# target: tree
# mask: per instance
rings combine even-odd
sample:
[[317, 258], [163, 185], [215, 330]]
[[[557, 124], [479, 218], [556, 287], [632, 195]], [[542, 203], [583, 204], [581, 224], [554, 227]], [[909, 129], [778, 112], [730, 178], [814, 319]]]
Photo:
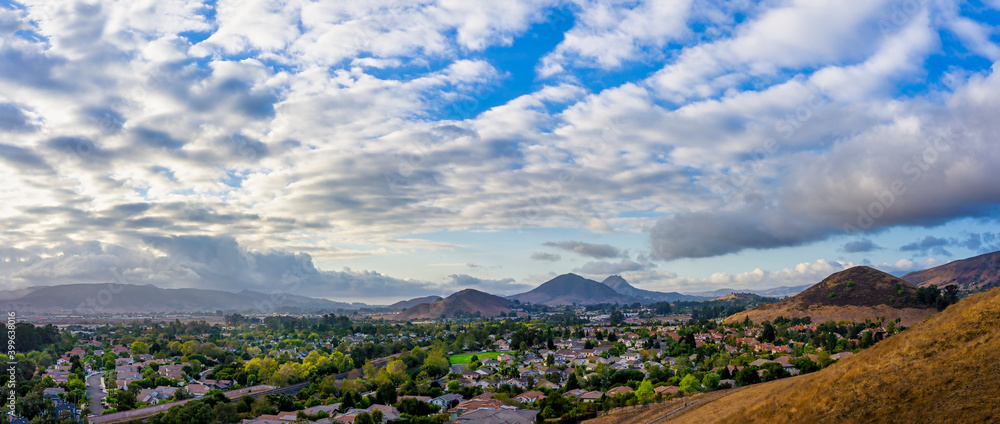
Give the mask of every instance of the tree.
[[775, 333], [775, 329], [773, 325], [768, 321], [763, 322], [763, 329], [759, 341], [767, 343], [773, 343], [776, 337]]
[[237, 406], [229, 402], [221, 402], [216, 404], [213, 410], [215, 417], [215, 422], [222, 424], [233, 424], [241, 422], [241, 418], [237, 410]]
[[861, 338], [860, 343], [861, 347], [866, 348], [871, 347], [875, 343], [872, 331], [865, 331]]
[[701, 391], [701, 385], [698, 379], [692, 374], [687, 374], [681, 381], [679, 387], [681, 392], [688, 394], [696, 392]]
[[360, 424], [376, 424], [371, 415], [366, 412], [364, 412], [357, 415], [353, 423]]
[[702, 383], [703, 387], [707, 390], [714, 390], [719, 384], [721, 380], [720, 376], [713, 372], [708, 372], [710, 373], [705, 374], [703, 378]]
[[134, 354], [148, 354], [149, 350], [147, 344], [141, 341], [135, 341], [131, 346], [131, 352]]
[[652, 397], [655, 392], [652, 383], [648, 380], [643, 380], [639, 387], [635, 392], [635, 395], [641, 400], [645, 400]]
[[622, 311], [615, 309], [610, 315], [610, 325], [615, 326], [620, 325], [624, 320], [624, 315]]
[[575, 373], [571, 373], [567, 380], [566, 385], [566, 389], [569, 390], [579, 389], [580, 385]]
[[380, 424], [383, 420], [384, 416], [381, 410], [377, 410], [372, 411], [371, 414], [372, 419], [375, 424]]

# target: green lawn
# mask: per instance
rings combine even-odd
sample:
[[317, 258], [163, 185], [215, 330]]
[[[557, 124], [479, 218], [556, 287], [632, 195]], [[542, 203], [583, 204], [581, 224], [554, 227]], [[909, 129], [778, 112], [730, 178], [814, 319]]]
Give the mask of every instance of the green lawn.
[[454, 365], [457, 364], [467, 364], [471, 362], [471, 357], [474, 355], [478, 357], [481, 360], [485, 358], [489, 358], [496, 359], [501, 352], [482, 352], [478, 353], [469, 353], [459, 354], [453, 355], [449, 357], [449, 362]]

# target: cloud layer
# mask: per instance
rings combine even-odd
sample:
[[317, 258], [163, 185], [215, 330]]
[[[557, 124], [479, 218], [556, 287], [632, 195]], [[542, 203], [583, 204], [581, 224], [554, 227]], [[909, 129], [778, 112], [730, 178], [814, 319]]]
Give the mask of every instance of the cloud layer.
[[[104, 268], [117, 267], [137, 282], [262, 288], [301, 267], [303, 284], [326, 296], [363, 297], [384, 288], [401, 297], [465, 284], [506, 290], [525, 278], [478, 279], [451, 268], [426, 281], [409, 280], [394, 259], [407, 255], [415, 264], [438, 252], [490, 250], [494, 231], [527, 231], [517, 256], [535, 264], [583, 271], [655, 273], [658, 264], [809, 244], [843, 235], [856, 237], [841, 248], [843, 253], [870, 253], [887, 244], [876, 237], [887, 229], [930, 227], [965, 218], [996, 219], [1000, 195], [993, 170], [1000, 159], [996, 110], [1000, 110], [1000, 48], [993, 16], [953, 2], [926, 1], [904, 9], [889, 0], [847, 6], [835, 1], [744, 2], [686, 1], [521, 1], [489, 2], [376, 0], [327, 2], [201, 1], [65, 2], [25, 0], [0, 8], [0, 223], [4, 250], [18, 259], [4, 263], [0, 280], [10, 287], [105, 278]], [[941, 245], [907, 245], [901, 253], [949, 256], [956, 247], [978, 250], [996, 247], [995, 239], [985, 236]], [[598, 233], [643, 234], [642, 242], [626, 245], [581, 242]], [[376, 271], [323, 271], [313, 261], [338, 269], [363, 259], [367, 268], [393, 267], [395, 278]], [[443, 233], [462, 233], [463, 242], [439, 242]], [[581, 256], [595, 261], [572, 265]]]

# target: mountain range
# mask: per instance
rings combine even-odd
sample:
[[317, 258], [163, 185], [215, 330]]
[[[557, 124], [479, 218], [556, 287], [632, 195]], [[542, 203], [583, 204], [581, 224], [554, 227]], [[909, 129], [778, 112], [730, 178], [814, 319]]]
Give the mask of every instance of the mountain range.
[[246, 290], [236, 293], [217, 290], [185, 288], [177, 289], [164, 289], [151, 285], [111, 284], [69, 284], [67, 285], [33, 287], [22, 295], [0, 301], [3, 308], [31, 313], [127, 313], [142, 312], [159, 313], [182, 312], [259, 312], [306, 313], [327, 312], [338, 309], [356, 309], [365, 305], [333, 301], [288, 294], [268, 294]]
[[750, 293], [765, 297], [785, 297], [795, 295], [811, 287], [811, 283], [797, 286], [784, 286], [766, 289], [734, 289], [726, 288], [709, 291], [687, 293], [688, 295], [707, 298], [718, 298], [733, 293]]
[[705, 300], [706, 297], [681, 294], [676, 292], [662, 292], [646, 290], [637, 288], [628, 283], [624, 278], [618, 275], [613, 275], [600, 282], [618, 292], [625, 295], [640, 299], [641, 303], [657, 302], [698, 301]]

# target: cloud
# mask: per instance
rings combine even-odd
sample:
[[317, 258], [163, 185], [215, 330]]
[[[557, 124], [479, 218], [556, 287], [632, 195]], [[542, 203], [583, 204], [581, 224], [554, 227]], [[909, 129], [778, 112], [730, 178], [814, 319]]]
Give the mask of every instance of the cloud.
[[844, 244], [841, 249], [845, 252], [849, 253], [870, 252], [881, 248], [870, 239], [866, 238], [862, 238], [864, 239], [850, 241]]
[[144, 236], [140, 238], [142, 249], [97, 243], [89, 243], [61, 246], [62, 255], [51, 257], [43, 257], [22, 251], [7, 252], [9, 257], [17, 257], [17, 261], [4, 261], [0, 282], [10, 287], [75, 283], [101, 283], [111, 281], [134, 284], [151, 284], [166, 288], [192, 287], [236, 291], [247, 289], [267, 293], [278, 292], [347, 301], [355, 300], [376, 301], [380, 299], [425, 295], [437, 292], [437, 288], [429, 283], [415, 280], [394, 278], [374, 271], [356, 271], [346, 268], [340, 271], [323, 271], [316, 269], [308, 254], [271, 251], [264, 252], [248, 250], [231, 238], [203, 236]]
[[899, 248], [899, 251], [906, 252], [912, 252], [916, 255], [921, 256], [935, 255], [946, 256], [953, 256], [947, 247], [964, 248], [981, 254], [1000, 250], [1000, 237], [997, 233], [987, 232], [980, 233], [973, 232], [966, 233], [964, 238], [956, 237], [937, 237], [929, 235], [921, 239], [905, 244]]
[[513, 279], [509, 278], [499, 279], [484, 279], [475, 277], [465, 274], [453, 274], [448, 276], [448, 281], [445, 282], [444, 288], [450, 290], [461, 290], [466, 288], [470, 288], [493, 294], [512, 294], [529, 290], [533, 287], [527, 284], [515, 283]]
[[594, 261], [588, 262], [582, 266], [573, 271], [578, 272], [583, 274], [604, 276], [617, 274], [621, 274], [632, 271], [639, 271], [648, 269], [654, 266], [651, 264], [641, 264], [626, 258], [617, 263], [605, 261]]
[[532, 252], [530, 258], [533, 260], [554, 262], [561, 260], [561, 255], [544, 252]]
[[545, 246], [554, 247], [579, 254], [585, 256], [599, 259], [606, 258], [617, 258], [622, 256], [622, 252], [618, 249], [608, 244], [595, 244], [578, 241], [565, 241], [561, 242], [546, 242], [542, 244]]

